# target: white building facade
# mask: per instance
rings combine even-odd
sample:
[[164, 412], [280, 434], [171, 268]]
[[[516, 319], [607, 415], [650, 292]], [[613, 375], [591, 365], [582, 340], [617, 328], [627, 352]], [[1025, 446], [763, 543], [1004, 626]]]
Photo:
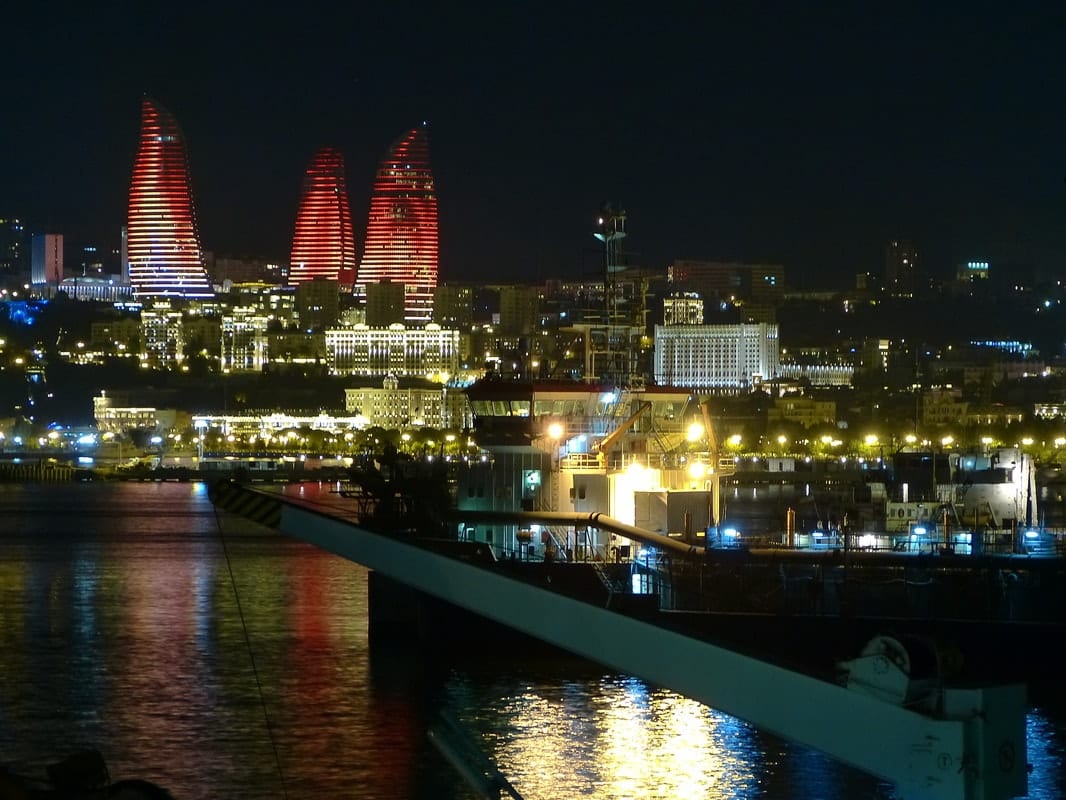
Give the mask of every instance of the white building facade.
[[656, 384], [739, 393], [753, 390], [766, 381], [780, 377], [780, 347], [777, 324], [759, 323], [753, 324], [655, 326], [654, 375]]
[[327, 366], [331, 374], [341, 376], [378, 376], [419, 377], [439, 380], [444, 383], [457, 372], [459, 364], [459, 331], [446, 330], [435, 324], [409, 329], [398, 323], [385, 328], [371, 328], [365, 325], [327, 330], [325, 334]]

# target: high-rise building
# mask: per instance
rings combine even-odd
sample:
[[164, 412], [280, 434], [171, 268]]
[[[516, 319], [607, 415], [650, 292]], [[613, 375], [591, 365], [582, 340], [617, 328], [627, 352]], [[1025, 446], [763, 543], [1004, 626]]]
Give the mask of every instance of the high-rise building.
[[126, 243], [129, 279], [137, 298], [165, 297], [205, 298], [214, 296], [204, 266], [190, 184], [184, 137], [173, 116], [155, 101], [146, 97], [142, 101], [141, 137], [130, 186]]
[[299, 282], [295, 288], [295, 308], [301, 328], [306, 331], [319, 331], [337, 324], [339, 317], [339, 296], [337, 280], [317, 277], [312, 280]]
[[293, 285], [319, 277], [338, 282], [341, 291], [350, 292], [355, 278], [356, 257], [350, 207], [346, 185], [344, 161], [341, 153], [333, 147], [325, 147], [316, 153], [306, 171], [302, 197], [296, 220], [291, 252], [289, 280]]
[[920, 279], [918, 254], [912, 244], [906, 240], [891, 240], [885, 248], [884, 284], [886, 292], [898, 296], [902, 295], [909, 296], [914, 294], [919, 284]]
[[365, 321], [368, 326], [374, 328], [383, 328], [393, 324], [402, 324], [404, 320], [404, 285], [385, 280], [378, 283], [371, 284], [366, 287], [366, 310]]
[[473, 323], [474, 317], [474, 289], [469, 286], [463, 286], [443, 284], [437, 286], [434, 292], [434, 300], [433, 319], [444, 328], [465, 331], [469, 331]]
[[738, 393], [752, 391], [763, 383], [779, 377], [780, 353], [777, 324], [760, 323], [733, 325], [655, 325], [654, 378], [658, 384]]
[[17, 276], [26, 270], [25, 233], [25, 228], [21, 220], [15, 217], [0, 217], [0, 276]]
[[49, 284], [57, 287], [63, 279], [64, 253], [64, 238], [62, 234], [37, 234], [32, 237], [31, 250], [31, 284], [40, 285]]
[[405, 320], [410, 324], [425, 324], [431, 319], [434, 292], [438, 279], [438, 206], [429, 159], [427, 132], [424, 125], [408, 131], [392, 145], [379, 167], [371, 200], [365, 245], [356, 281], [356, 294], [364, 294], [366, 285], [387, 280], [404, 285], [405, 303]]

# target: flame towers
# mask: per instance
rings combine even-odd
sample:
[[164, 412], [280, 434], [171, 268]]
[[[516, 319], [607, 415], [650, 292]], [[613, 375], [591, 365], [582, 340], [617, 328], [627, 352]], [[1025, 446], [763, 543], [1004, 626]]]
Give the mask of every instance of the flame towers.
[[392, 146], [379, 166], [371, 200], [364, 252], [356, 282], [364, 291], [367, 284], [388, 281], [404, 285], [404, 315], [407, 322], [424, 323], [430, 320], [438, 273], [438, 207], [429, 159], [427, 133], [424, 125], [407, 131]]
[[356, 258], [349, 200], [346, 185], [343, 155], [337, 150], [327, 146], [316, 153], [306, 171], [302, 198], [296, 219], [291, 253], [289, 281], [294, 284], [320, 277], [337, 280], [342, 289], [351, 290], [355, 275]]
[[155, 101], [146, 97], [142, 101], [140, 144], [134, 166], [129, 195], [127, 238], [129, 279], [136, 297], [169, 297], [202, 298], [214, 296], [204, 266], [190, 185], [184, 138], [173, 116]]

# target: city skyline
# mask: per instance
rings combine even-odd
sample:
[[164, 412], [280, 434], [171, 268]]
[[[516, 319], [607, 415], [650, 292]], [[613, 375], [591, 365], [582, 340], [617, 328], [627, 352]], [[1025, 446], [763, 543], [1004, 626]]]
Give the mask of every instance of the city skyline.
[[1066, 250], [1063, 142], [1066, 114], [1049, 88], [1062, 84], [1063, 12], [1047, 4], [1009, 11], [991, 6], [901, 8], [885, 14], [861, 7], [810, 11], [766, 3], [758, 7], [702, 9], [696, 14], [615, 7], [608, 13], [510, 8], [447, 10], [415, 6], [402, 23], [387, 13], [335, 8], [333, 16], [308, 14], [284, 20], [234, 7], [178, 22], [152, 10], [69, 9], [45, 18], [29, 7], [9, 12], [13, 70], [0, 145], [0, 215], [23, 217], [32, 233], [55, 229], [72, 242], [117, 236], [134, 152], [137, 101], [144, 92], [158, 98], [183, 122], [204, 246], [215, 253], [286, 259], [305, 163], [320, 146], [333, 143], [346, 156], [354, 219], [365, 218], [382, 143], [425, 119], [434, 138], [434, 170], [440, 203], [441, 281], [495, 279], [502, 270], [529, 279], [597, 274], [600, 254], [591, 234], [600, 203], [608, 200], [629, 211], [628, 261], [658, 270], [677, 258], [784, 263], [792, 285], [844, 283], [857, 271], [881, 269], [887, 240], [912, 240], [930, 271], [947, 276], [957, 262], [1030, 263], [1045, 273], [1061, 268]]

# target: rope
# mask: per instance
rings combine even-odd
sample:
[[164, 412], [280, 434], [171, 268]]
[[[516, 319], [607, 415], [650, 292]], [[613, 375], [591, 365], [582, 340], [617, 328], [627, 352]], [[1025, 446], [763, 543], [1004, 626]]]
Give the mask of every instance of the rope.
[[217, 507], [213, 504], [216, 523], [230, 579], [234, 597], [253, 673], [260, 702], [263, 712], [266, 729], [271, 745], [281, 785], [283, 798], [288, 798], [286, 783], [279, 752], [273, 733], [267, 706], [251, 643], [248, 629], [240, 600], [234, 573], [223, 528]]

